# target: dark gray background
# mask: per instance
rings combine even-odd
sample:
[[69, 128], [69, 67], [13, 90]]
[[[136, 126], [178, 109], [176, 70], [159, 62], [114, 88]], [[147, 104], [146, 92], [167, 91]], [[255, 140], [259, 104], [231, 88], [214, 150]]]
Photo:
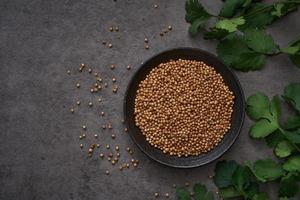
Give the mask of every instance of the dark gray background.
[[[186, 170], [175, 169], [163, 166], [151, 160], [139, 151], [132, 143], [128, 135], [122, 133], [122, 104], [125, 88], [130, 78], [142, 61], [159, 52], [174, 47], [188, 46], [197, 47], [215, 53], [216, 42], [204, 41], [200, 35], [196, 38], [191, 38], [187, 33], [188, 25], [184, 19], [184, 0], [119, 0], [115, 2], [111, 0], [52, 0], [0, 0], [0, 55], [1, 65], [0, 70], [1, 94], [0, 115], [0, 200], [31, 199], [88, 199], [109, 199], [113, 200], [126, 199], [152, 199], [154, 192], [169, 192], [173, 198], [174, 191], [171, 187], [173, 183], [179, 184], [201, 182], [206, 184], [212, 190], [216, 190], [208, 176], [212, 174], [216, 162], [198, 168]], [[267, 65], [260, 71], [244, 73], [237, 72], [246, 96], [257, 91], [263, 91], [269, 95], [281, 94], [284, 86], [290, 82], [300, 80], [300, 70], [293, 66], [286, 55], [279, 55], [268, 59]], [[134, 158], [140, 159], [140, 167], [136, 170], [130, 169], [121, 173], [117, 167], [113, 167], [106, 161], [102, 161], [96, 156], [89, 158], [79, 147], [79, 136], [82, 124], [88, 125], [86, 145], [96, 140], [91, 136], [96, 132], [100, 135], [98, 141], [101, 145], [110, 144], [118, 144], [122, 147], [123, 162], [131, 158], [123, 149], [128, 145], [134, 150]], [[234, 159], [240, 162], [262, 158], [272, 155], [272, 151], [261, 141], [256, 141], [249, 138], [247, 132], [251, 123], [247, 117], [240, 136], [233, 146], [221, 159]], [[268, 29], [278, 44], [284, 46], [300, 32], [299, 17], [299, 10], [271, 25]], [[92, 82], [91, 77], [87, 72], [79, 75], [78, 68], [82, 61], [102, 73], [104, 79], [110, 86], [100, 94], [91, 95], [88, 88]], [[109, 131], [101, 131], [101, 124], [111, 121], [117, 136], [116, 141], [111, 141]], [[208, 1], [204, 2], [208, 10], [216, 13], [222, 4], [219, 0]], [[114, 96], [111, 91], [111, 80], [113, 76], [117, 77], [119, 92]], [[78, 98], [83, 102], [74, 115], [68, 111]], [[167, 25], [173, 25], [173, 30], [164, 37], [160, 37], [159, 32]], [[120, 29], [119, 33], [110, 33], [107, 28], [112, 25], [118, 25]], [[101, 40], [112, 41], [114, 46], [111, 50], [101, 44]], [[144, 36], [150, 39], [150, 50], [144, 50]], [[266, 190], [270, 192], [275, 200], [276, 192], [271, 185], [267, 185]], [[94, 103], [93, 108], [88, 108], [86, 103], [92, 99]], [[75, 89], [76, 80], [81, 82], [81, 89]], [[98, 117], [101, 110], [107, 113], [105, 118]], [[116, 68], [113, 72], [108, 66], [112, 63], [116, 64]], [[103, 175], [106, 169], [111, 169], [111, 176]], [[66, 74], [66, 69], [72, 69], [72, 76]], [[96, 102], [97, 96], [102, 96], [103, 102]], [[132, 66], [131, 72], [125, 69], [126, 64]], [[154, 10], [153, 4], [158, 4], [159, 8]], [[121, 39], [116, 39], [120, 33]], [[103, 146], [97, 153], [102, 152]]]

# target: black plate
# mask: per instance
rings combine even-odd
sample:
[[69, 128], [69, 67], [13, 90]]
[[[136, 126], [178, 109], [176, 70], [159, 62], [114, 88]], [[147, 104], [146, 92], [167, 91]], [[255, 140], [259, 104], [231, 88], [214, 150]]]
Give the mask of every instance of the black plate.
[[[151, 158], [161, 163], [172, 167], [185, 168], [190, 168], [204, 165], [216, 159], [226, 152], [232, 145], [238, 136], [244, 119], [244, 97], [242, 89], [238, 80], [234, 73], [228, 68], [217, 57], [212, 54], [202, 50], [193, 48], [179, 48], [177, 49], [167, 50], [151, 58], [144, 63], [134, 75], [129, 84], [125, 95], [124, 108], [125, 122], [128, 128], [129, 133], [132, 139], [143, 152]], [[180, 59], [178, 58], [202, 61], [215, 68], [216, 71], [221, 74], [226, 84], [235, 95], [235, 99], [231, 123], [231, 128], [220, 143], [214, 149], [207, 153], [196, 156], [183, 157], [179, 158], [178, 157], [165, 154], [160, 150], [151, 146], [145, 139], [140, 130], [135, 124], [134, 109], [134, 103], [139, 83], [145, 79], [146, 75], [150, 72], [152, 68], [157, 67], [160, 63], [169, 61], [171, 59]]]

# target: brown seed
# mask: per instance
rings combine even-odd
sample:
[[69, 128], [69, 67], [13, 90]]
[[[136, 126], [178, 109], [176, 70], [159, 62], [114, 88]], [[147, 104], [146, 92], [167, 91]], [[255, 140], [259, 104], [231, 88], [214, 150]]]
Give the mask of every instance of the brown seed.
[[80, 83], [76, 83], [76, 87], [79, 88], [80, 88]]
[[148, 49], [150, 48], [149, 45], [145, 45], [145, 49], [149, 50]]
[[129, 65], [125, 68], [128, 70], [132, 69], [131, 68], [131, 66]]
[[110, 153], [109, 152], [108, 157], [112, 158], [114, 156], [112, 155], [114, 154]]
[[104, 116], [105, 114], [106, 113], [102, 111], [101, 114], [101, 116]]
[[123, 169], [122, 165], [120, 165], [119, 168], [120, 171], [124, 170]]
[[83, 144], [80, 144], [80, 148], [83, 148]]
[[82, 103], [79, 101], [77, 101], [76, 104], [79, 105]]
[[165, 193], [165, 197], [168, 198], [169, 198], [169, 193]]
[[86, 134], [83, 133], [82, 136], [82, 138], [86, 138]]
[[168, 30], [166, 29], [163, 30], [164, 33], [168, 33]]
[[92, 69], [90, 67], [88, 70], [89, 73], [92, 73]]
[[94, 76], [97, 77], [99, 74], [96, 72], [94, 72]]
[[107, 161], [111, 161], [111, 157], [106, 158], [109, 160]]
[[87, 128], [86, 125], [83, 125], [82, 128], [84, 130], [88, 129]]
[[93, 135], [95, 136], [93, 137], [98, 138], [98, 135], [96, 134]]
[[104, 83], [104, 86], [107, 87], [109, 85], [106, 83]]
[[110, 42], [108, 45], [109, 48], [112, 48], [113, 46]]
[[74, 113], [75, 110], [72, 108], [70, 110], [71, 113]]
[[88, 151], [90, 152], [88, 153], [92, 153], [93, 151], [93, 149], [91, 147]]
[[111, 163], [113, 165], [115, 165], [116, 162], [114, 161], [116, 160], [112, 160]]
[[109, 31], [112, 32], [113, 31], [113, 27], [109, 27]]
[[133, 166], [136, 167], [139, 165], [137, 163], [133, 163]]
[[108, 175], [110, 174], [110, 171], [108, 170], [106, 170], [105, 174]]
[[103, 159], [104, 158], [104, 154], [100, 153], [102, 154], [99, 154], [99, 157]]
[[115, 134], [112, 134], [111, 137], [113, 139], [117, 138], [116, 137]]
[[90, 101], [88, 105], [90, 106], [88, 107], [90, 107], [94, 106], [93, 105], [92, 101], [91, 103]]
[[71, 74], [71, 71], [69, 70], [67, 70], [67, 74]]
[[112, 78], [112, 82], [116, 82], [116, 78]]
[[168, 30], [172, 30], [172, 26], [169, 25], [168, 28]]
[[101, 102], [103, 100], [100, 98], [98, 98], [98, 102]]
[[107, 127], [109, 128], [107, 129], [112, 129], [112, 124], [110, 123], [108, 123]]
[[106, 149], [110, 149], [110, 145], [106, 145]]
[[103, 40], [102, 43], [104, 45], [106, 45], [106, 41]]
[[119, 151], [119, 146], [116, 146], [115, 149], [117, 151]]
[[111, 64], [110, 67], [111, 69], [115, 69], [115, 65], [113, 64]]
[[126, 132], [128, 132], [128, 128], [125, 127], [124, 130]]
[[120, 157], [120, 153], [118, 151], [116, 154], [117, 157]]
[[162, 32], [160, 32], [160, 36], [164, 36], [164, 33]]
[[106, 126], [104, 125], [102, 125], [102, 129], [106, 129]]
[[90, 92], [93, 93], [94, 91], [93, 87], [92, 89], [91, 87]]
[[117, 25], [115, 28], [115, 31], [119, 31], [119, 27]]
[[100, 144], [97, 144], [97, 148], [100, 148]]
[[154, 8], [158, 8], [158, 5], [156, 4], [154, 4]]
[[159, 193], [155, 192], [157, 193], [154, 193], [154, 195], [156, 198], [159, 197]]
[[147, 37], [146, 39], [145, 37], [144, 42], [147, 43], [149, 42]]
[[129, 146], [128, 148], [127, 146], [126, 151], [130, 151], [131, 150]]
[[113, 88], [113, 93], [117, 93], [118, 88], [117, 90], [117, 88]]

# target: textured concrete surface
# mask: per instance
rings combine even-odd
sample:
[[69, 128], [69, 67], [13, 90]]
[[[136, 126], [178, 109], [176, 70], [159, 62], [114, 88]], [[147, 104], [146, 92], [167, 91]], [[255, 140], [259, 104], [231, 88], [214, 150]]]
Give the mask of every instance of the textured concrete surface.
[[[216, 190], [208, 176], [213, 173], [215, 162], [195, 169], [181, 170], [163, 166], [151, 160], [139, 151], [126, 134], [122, 134], [122, 104], [124, 92], [129, 79], [142, 61], [159, 52], [170, 48], [185, 46], [198, 47], [215, 53], [216, 42], [206, 41], [200, 37], [190, 38], [187, 32], [188, 26], [184, 20], [184, 0], [119, 0], [115, 2], [111, 0], [0, 0], [0, 58], [1, 62], [0, 73], [0, 103], [0, 200], [80, 199], [89, 200], [101, 199], [119, 200], [152, 199], [154, 192], [169, 192], [173, 198], [174, 191], [171, 187], [173, 183], [179, 184], [201, 182], [207, 184], [210, 190]], [[264, 91], [269, 95], [280, 94], [287, 83], [300, 80], [300, 70], [293, 66], [286, 55], [280, 55], [268, 59], [267, 65], [261, 72], [237, 73], [245, 92], [246, 96], [257, 91]], [[87, 138], [83, 143], [87, 145], [92, 142], [98, 142], [102, 145], [109, 144], [113, 146], [119, 144], [122, 149], [121, 162], [127, 161], [131, 158], [123, 149], [129, 145], [134, 151], [133, 157], [140, 160], [140, 167], [136, 170], [131, 169], [121, 172], [106, 161], [102, 161], [96, 156], [89, 158], [79, 147], [80, 142], [78, 138], [83, 124], [88, 125]], [[273, 153], [262, 142], [251, 140], [248, 136], [247, 132], [251, 122], [246, 118], [240, 137], [229, 151], [221, 159], [235, 159], [241, 162], [247, 159], [265, 158]], [[299, 18], [300, 12], [298, 11], [273, 24], [268, 30], [280, 45], [285, 45], [300, 32]], [[80, 74], [76, 71], [81, 62], [86, 63], [95, 70], [102, 73], [104, 80], [109, 83], [109, 88], [96, 95], [91, 95], [88, 88], [92, 82], [89, 73]], [[101, 131], [101, 125], [107, 122], [112, 122], [117, 138], [111, 141], [109, 131]], [[222, 1], [207, 1], [204, 5], [213, 12], [217, 12]], [[120, 89], [116, 95], [112, 95], [110, 78], [116, 76]], [[166, 24], [175, 27], [166, 37], [160, 38], [159, 33]], [[68, 110], [74, 105], [78, 98], [82, 103], [73, 116]], [[107, 28], [112, 25], [118, 25], [120, 29], [119, 33], [110, 33]], [[150, 41], [150, 50], [145, 50], [143, 40], [146, 35]], [[271, 184], [264, 189], [270, 192], [275, 200], [276, 192]], [[111, 41], [114, 47], [110, 49], [101, 44], [102, 40]], [[91, 99], [94, 103], [93, 108], [88, 108], [87, 103]], [[108, 66], [112, 63], [116, 64], [116, 68], [113, 72]], [[98, 115], [102, 110], [107, 113], [103, 119]], [[76, 89], [75, 84], [79, 80], [81, 84], [81, 89]], [[110, 169], [111, 175], [104, 175], [105, 169]], [[126, 64], [132, 66], [131, 72], [125, 69]], [[72, 76], [66, 74], [67, 68], [72, 70]], [[97, 97], [102, 96], [103, 101], [98, 104]], [[92, 137], [96, 133], [100, 134], [97, 140]], [[102, 146], [97, 152], [106, 152]], [[159, 5], [158, 9], [153, 8], [154, 3]]]

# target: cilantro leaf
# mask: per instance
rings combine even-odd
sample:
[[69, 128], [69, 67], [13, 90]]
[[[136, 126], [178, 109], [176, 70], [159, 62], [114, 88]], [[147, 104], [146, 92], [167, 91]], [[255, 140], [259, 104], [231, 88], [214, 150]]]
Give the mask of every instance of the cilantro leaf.
[[189, 193], [186, 189], [182, 188], [177, 188], [176, 191], [176, 195], [178, 200], [191, 200], [190, 194]]
[[296, 155], [291, 157], [283, 164], [283, 169], [285, 169], [287, 171], [292, 172], [296, 171], [300, 172], [300, 155]]
[[279, 142], [275, 149], [275, 153], [277, 156], [282, 158], [291, 155], [291, 154], [294, 149], [293, 145], [288, 141], [286, 140], [282, 140], [284, 141]]
[[285, 87], [284, 91], [284, 95], [285, 99], [289, 101], [298, 112], [300, 113], [300, 83], [292, 83]]
[[287, 14], [292, 11], [296, 10], [300, 3], [299, 1], [298, 3], [292, 2], [286, 2], [282, 3], [278, 2], [279, 3], [275, 3], [273, 8], [271, 12], [271, 14], [277, 18], [279, 18]]
[[232, 187], [229, 187], [223, 188], [219, 190], [219, 196], [224, 199], [230, 198], [234, 198], [237, 197], [242, 196], [235, 188], [231, 186]]
[[270, 147], [274, 147], [273, 148], [277, 146], [280, 142], [286, 139], [283, 135], [280, 130], [278, 130], [273, 133], [269, 135], [265, 138], [266, 141], [268, 146]]
[[283, 15], [282, 10], [282, 9], [284, 6], [284, 4], [280, 3], [274, 5], [274, 10], [270, 13], [274, 16], [281, 17]]
[[284, 131], [284, 134], [287, 139], [291, 142], [295, 144], [300, 144], [300, 130], [295, 130], [297, 131]]
[[194, 196], [195, 200], [213, 200], [213, 194], [212, 192], [208, 192], [205, 186], [201, 184], [195, 184], [193, 188], [194, 194], [195, 194]]
[[191, 24], [191, 26], [189, 29], [190, 33], [194, 36], [200, 28], [202, 28], [207, 21], [211, 16], [199, 2], [198, 0], [188, 0], [185, 5], [186, 13], [185, 18], [187, 22]]
[[217, 163], [215, 169], [215, 175], [213, 178], [213, 180], [215, 184], [218, 188], [224, 188], [232, 185], [232, 176], [238, 166], [236, 162], [234, 161], [221, 161]]
[[[256, 4], [251, 4], [244, 14], [244, 19], [245, 17], [246, 22], [244, 25], [240, 26], [240, 29], [243, 30], [257, 28], [263, 28], [267, 25], [273, 22], [274, 18], [271, 14], [271, 12], [272, 6], [262, 3], [254, 3]], [[259, 12], [257, 11], [262, 10], [263, 8], [263, 12]]]
[[257, 52], [264, 54], [271, 54], [275, 53], [278, 49], [278, 47], [271, 36], [266, 34], [264, 30], [252, 29], [248, 29], [245, 33], [245, 39], [248, 46], [250, 48]]
[[[280, 103], [278, 97], [275, 96], [272, 100], [269, 105], [269, 110], [265, 112], [261, 118], [253, 125], [251, 127], [249, 131], [249, 133], [252, 137], [257, 138], [262, 138], [267, 136], [275, 131], [279, 128], [279, 123], [280, 107]], [[252, 106], [254, 102], [251, 102]]]
[[263, 117], [264, 117], [265, 113], [268, 113], [269, 111], [270, 102], [268, 97], [264, 94], [260, 92], [250, 96], [247, 100], [247, 104], [246, 111], [248, 115], [251, 119], [258, 120]]
[[275, 180], [280, 177], [283, 176], [284, 172], [280, 164], [277, 163], [270, 159], [266, 159], [264, 160], [259, 160], [255, 162], [253, 166], [248, 162], [246, 162], [246, 165], [250, 168], [257, 179], [263, 182]]
[[279, 196], [282, 197], [292, 197], [296, 195], [299, 191], [299, 185], [298, 185], [296, 176], [292, 173], [288, 173], [286, 176], [282, 177], [280, 182], [279, 189]]
[[289, 117], [284, 127], [284, 128], [288, 130], [292, 130], [295, 129], [300, 128], [300, 116], [291, 116], [293, 117]]
[[282, 52], [289, 54], [289, 57], [292, 62], [298, 67], [300, 67], [300, 39], [295, 40], [294, 42], [290, 43], [288, 47], [282, 48], [281, 51]]
[[240, 166], [238, 166], [236, 170], [234, 172], [232, 177], [232, 181], [235, 187], [240, 191], [241, 191], [245, 188], [247, 188], [250, 183], [250, 178], [249, 180], [248, 174], [246, 170], [247, 168]]
[[255, 52], [249, 49], [243, 37], [244, 36], [242, 36], [235, 33], [228, 35], [224, 40], [220, 41], [217, 47], [217, 52], [218, 56], [222, 59], [227, 66], [232, 67], [239, 70], [246, 71], [252, 70], [259, 69], [265, 64], [265, 56], [261, 54]]
[[244, 190], [245, 195], [243, 196], [247, 199], [252, 199], [255, 195], [256, 194], [259, 192], [259, 185], [255, 182], [251, 182], [249, 186]]
[[221, 39], [228, 35], [230, 33], [226, 30], [222, 29], [212, 28], [211, 30], [204, 33], [204, 39]]
[[268, 200], [269, 199], [266, 193], [257, 193], [259, 194], [255, 194], [253, 198], [253, 200]]
[[229, 31], [227, 32], [232, 32], [236, 31], [238, 26], [241, 25], [242, 25], [246, 22], [245, 21], [243, 17], [238, 17], [236, 18], [228, 19], [224, 19], [217, 22], [215, 26], [218, 29], [223, 29]]
[[245, 1], [246, 0], [226, 0], [221, 10], [220, 11], [219, 16], [224, 17], [225, 17], [229, 18], [234, 16], [238, 10], [238, 9], [244, 5]]

